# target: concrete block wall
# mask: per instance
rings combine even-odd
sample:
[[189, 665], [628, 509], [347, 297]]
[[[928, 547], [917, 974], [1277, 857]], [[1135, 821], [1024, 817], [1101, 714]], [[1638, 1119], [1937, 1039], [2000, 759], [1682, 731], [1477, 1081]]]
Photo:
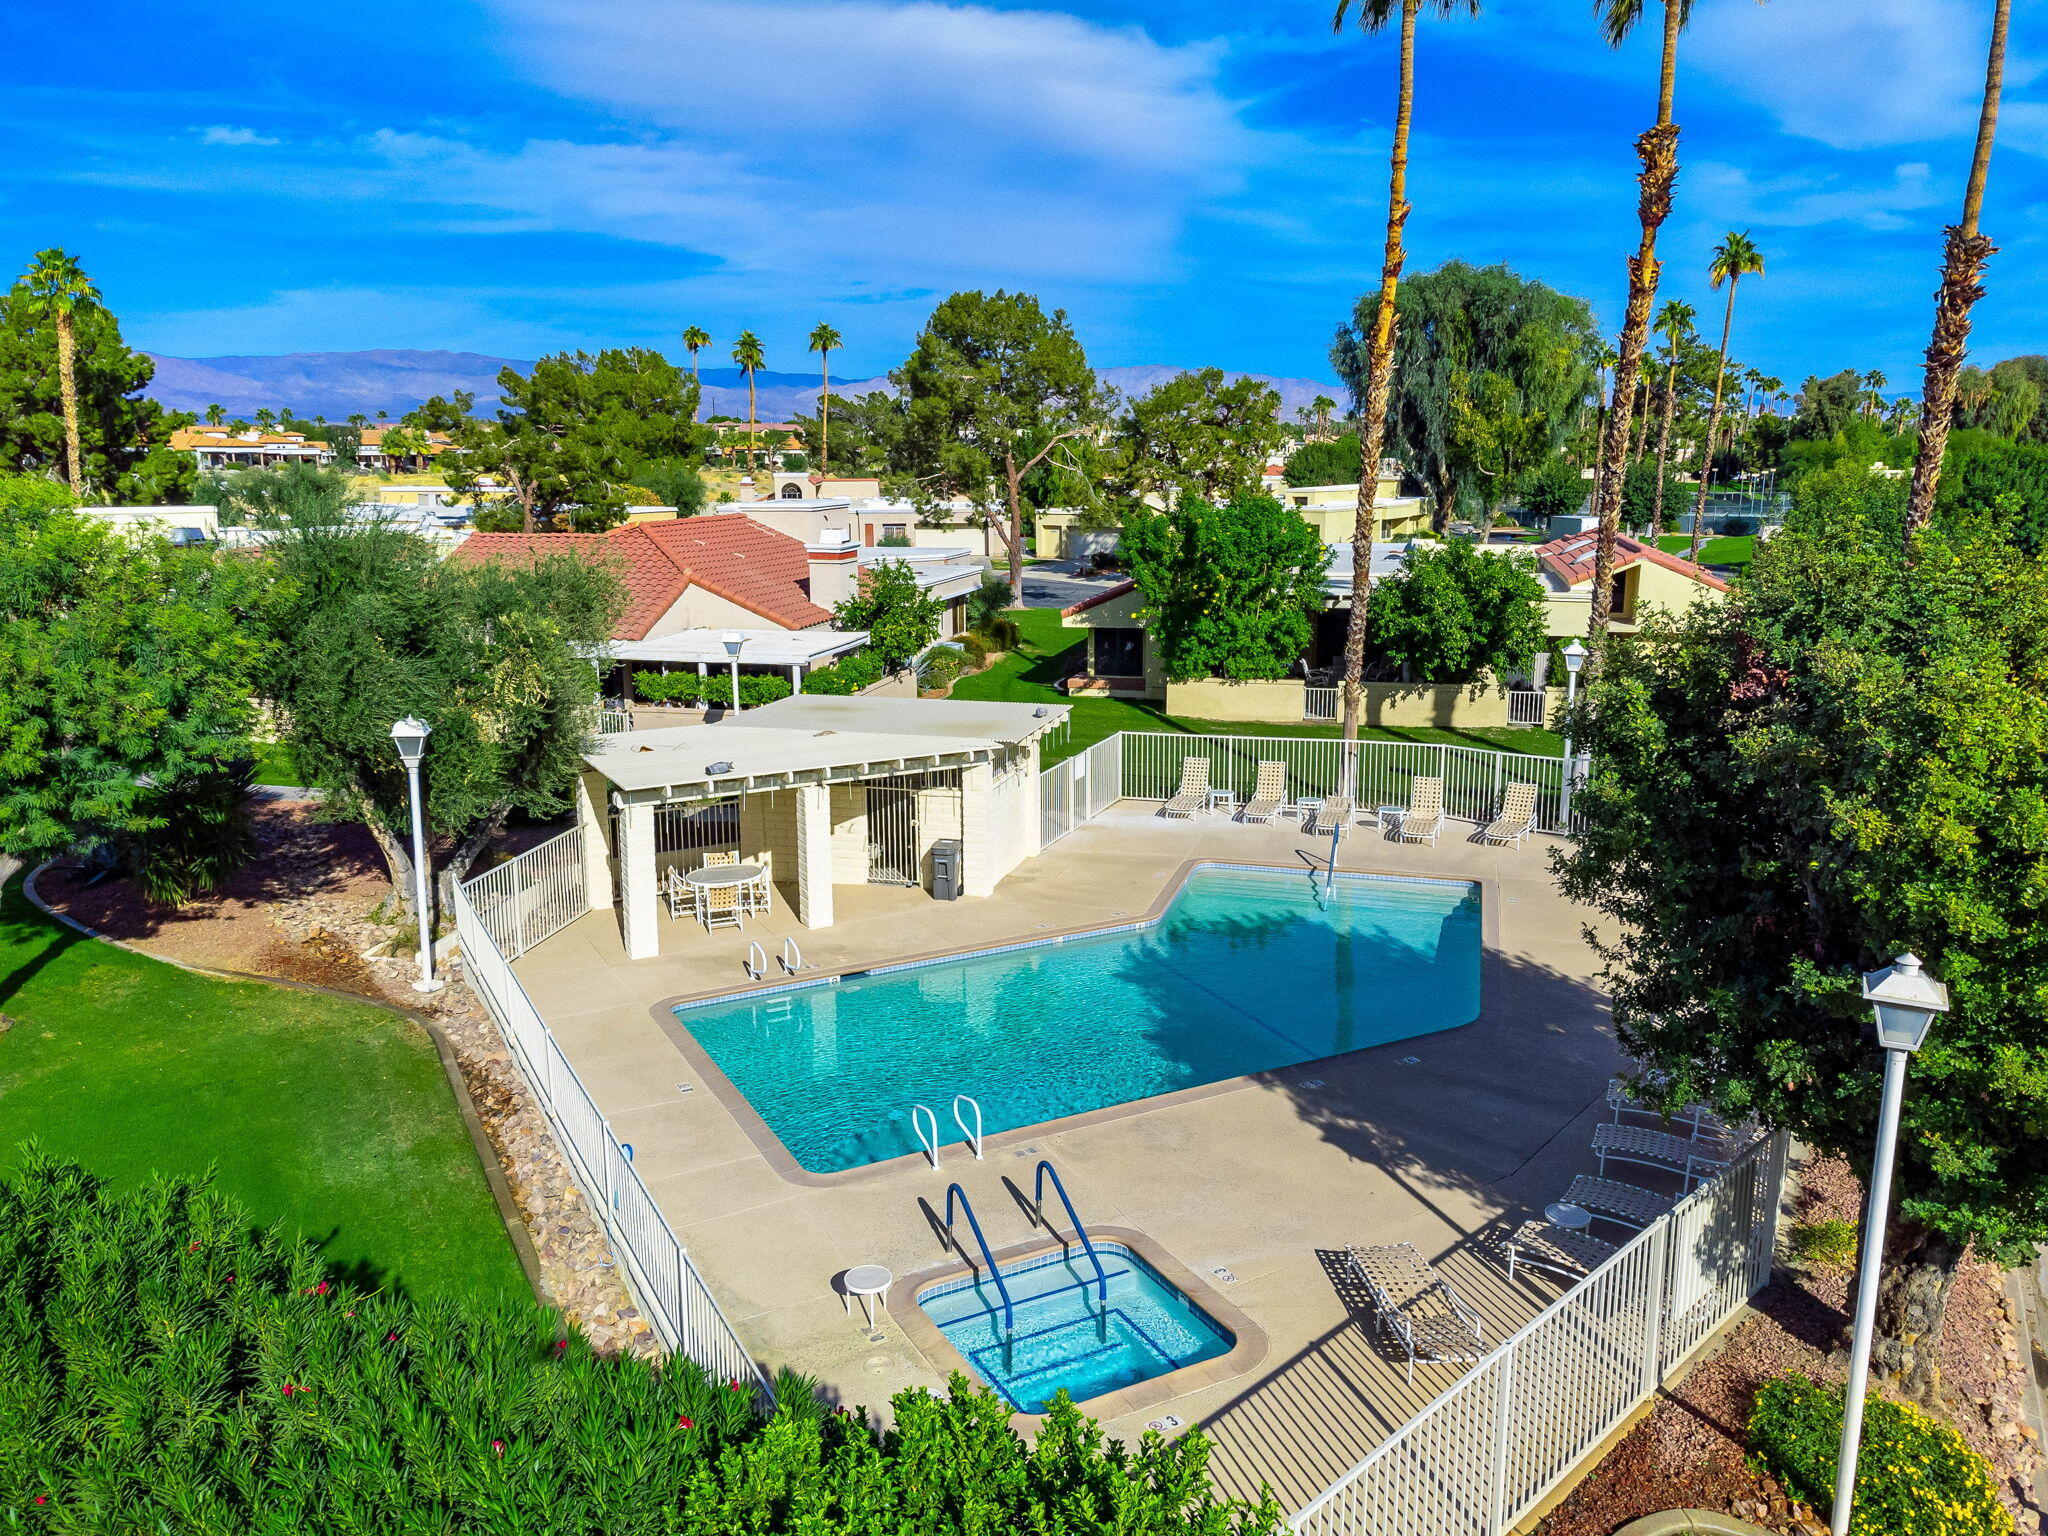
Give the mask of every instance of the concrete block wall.
[[832, 879], [835, 884], [865, 884], [868, 867], [865, 789], [860, 783], [837, 783], [830, 786], [830, 836], [832, 852]]
[[740, 861], [763, 864], [773, 882], [794, 881], [796, 877], [796, 838], [794, 790], [747, 793], [742, 797], [740, 812]]

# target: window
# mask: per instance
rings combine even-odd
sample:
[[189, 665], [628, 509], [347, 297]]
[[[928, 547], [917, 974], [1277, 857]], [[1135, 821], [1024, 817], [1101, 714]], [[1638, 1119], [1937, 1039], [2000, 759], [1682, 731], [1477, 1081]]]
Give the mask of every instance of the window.
[[1628, 572], [1616, 572], [1612, 577], [1611, 610], [1616, 615], [1625, 614], [1628, 610]]
[[793, 482], [784, 486], [779, 494], [784, 499], [801, 499], [803, 494], [801, 486], [797, 483]]
[[1143, 674], [1143, 630], [1138, 628], [1099, 628], [1094, 631], [1095, 674], [1101, 676], [1135, 677]]

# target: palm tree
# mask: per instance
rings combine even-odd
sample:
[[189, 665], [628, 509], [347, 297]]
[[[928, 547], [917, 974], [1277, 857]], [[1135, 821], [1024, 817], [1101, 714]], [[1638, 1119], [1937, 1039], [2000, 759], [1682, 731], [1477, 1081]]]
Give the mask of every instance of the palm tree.
[[267, 407], [257, 409], [253, 416], [258, 427], [268, 433], [277, 423], [276, 413]]
[[1996, 0], [1980, 116], [1961, 222], [1947, 231], [1945, 258], [1932, 339], [1927, 354], [1918, 446], [1905, 525], [1907, 545], [1931, 517], [1953, 413], [1955, 383], [1967, 349], [1971, 308], [1982, 293], [1981, 276], [1994, 247], [1979, 231], [1979, 220], [1998, 118], [2011, 0]]
[[809, 349], [821, 355], [821, 405], [819, 459], [818, 468], [821, 475], [828, 470], [830, 381], [829, 374], [829, 352], [842, 344], [841, 334], [828, 324], [821, 323], [813, 329], [808, 338]]
[[24, 278], [31, 302], [55, 323], [61, 408], [65, 438], [67, 481], [74, 496], [82, 499], [86, 493], [80, 425], [74, 316], [79, 306], [98, 303], [100, 296], [76, 259], [61, 249], [39, 251]]
[[[1593, 651], [1592, 666], [1597, 674], [1612, 610], [1614, 560], [1630, 431], [1630, 414], [1660, 274], [1655, 250], [1658, 233], [1669, 212], [1677, 168], [1678, 127], [1673, 120], [1678, 35], [1689, 18], [1692, 0], [1661, 0], [1663, 27], [1656, 123], [1637, 138], [1636, 148], [1641, 164], [1638, 207], [1641, 232], [1638, 250], [1629, 263], [1629, 288], [1615, 371], [1613, 408], [1606, 423], [1595, 487], [1594, 506], [1599, 518], [1588, 632]], [[1601, 0], [1603, 32], [1611, 45], [1619, 47], [1633, 31], [1651, 0]]]
[[1309, 411], [1315, 424], [1318, 441], [1327, 440], [1329, 435], [1329, 426], [1331, 415], [1335, 408], [1336, 401], [1325, 395], [1319, 394], [1310, 401]]
[[731, 355], [733, 360], [742, 370], [746, 379], [748, 394], [748, 431], [747, 466], [750, 476], [754, 469], [756, 438], [756, 395], [755, 374], [765, 363], [763, 344], [751, 330], [743, 330], [737, 339]]
[[220, 426], [225, 422], [226, 418], [223, 406], [217, 403], [213, 403], [206, 408], [205, 419], [209, 425]]
[[1882, 391], [1888, 382], [1885, 374], [1881, 371], [1872, 369], [1864, 374], [1862, 381], [1867, 391], [1865, 402], [1867, 408], [1864, 414], [1872, 417], [1883, 405]]
[[[1356, 0], [1358, 21], [1364, 32], [1379, 33], [1398, 12], [1399, 30], [1397, 103], [1391, 143], [1387, 223], [1378, 303], [1368, 344], [1365, 386], [1360, 399], [1360, 470], [1353, 540], [1353, 591], [1344, 657], [1342, 739], [1355, 744], [1358, 734], [1379, 461], [1382, 453], [1394, 362], [1399, 277], [1404, 264], [1403, 231], [1410, 209], [1405, 188], [1414, 91], [1414, 46], [1417, 20], [1425, 0]], [[1480, 0], [1426, 0], [1434, 11], [1447, 18], [1462, 8], [1477, 15]], [[1354, 0], [1338, 0], [1332, 31], [1341, 31]], [[1344, 791], [1355, 792], [1355, 779], [1347, 772]], [[1355, 766], [1356, 751], [1346, 753], [1346, 763]], [[1440, 518], [1450, 510], [1438, 508]]]
[[1714, 394], [1706, 437], [1706, 459], [1701, 468], [1688, 559], [1696, 560], [1703, 536], [1705, 511], [1711, 479], [1714, 452], [1719, 430], [1736, 291], [1742, 276], [1765, 274], [1765, 260], [1746, 232], [1729, 231], [1715, 250], [1709, 269], [1710, 287], [1719, 289], [1725, 280], [1728, 291]]
[[708, 333], [700, 327], [693, 325], [686, 328], [682, 334], [682, 343], [690, 354], [693, 380], [700, 385], [699, 402], [699, 411], [693, 411], [693, 423], [701, 409], [701, 385], [698, 354], [705, 347], [709, 345], [712, 339]]
[[1683, 343], [1692, 337], [1697, 311], [1687, 303], [1668, 300], [1658, 314], [1654, 329], [1667, 340], [1667, 370], [1665, 379], [1663, 408], [1656, 453], [1657, 476], [1652, 524], [1652, 537], [1661, 532], [1670, 435], [1675, 410], [1676, 378]]

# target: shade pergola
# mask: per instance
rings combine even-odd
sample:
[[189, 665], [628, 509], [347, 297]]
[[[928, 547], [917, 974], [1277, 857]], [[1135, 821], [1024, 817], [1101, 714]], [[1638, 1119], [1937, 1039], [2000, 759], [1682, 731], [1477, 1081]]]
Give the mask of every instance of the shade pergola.
[[[609, 735], [588, 750], [578, 808], [593, 908], [613, 904], [610, 856], [615, 854], [627, 957], [654, 956], [659, 948], [656, 812], [664, 806], [742, 798], [741, 839], [758, 845], [745, 851], [786, 881], [793, 863], [797, 917], [808, 928], [832, 923], [833, 844], [867, 836], [858, 798], [834, 787], [903, 780], [905, 775], [945, 775], [944, 793], [956, 794], [964, 895], [988, 895], [1004, 873], [1040, 850], [1037, 779], [1040, 741], [1066, 721], [1066, 706], [828, 696], [796, 696], [719, 722]], [[608, 834], [609, 810], [617, 815], [616, 848]]]

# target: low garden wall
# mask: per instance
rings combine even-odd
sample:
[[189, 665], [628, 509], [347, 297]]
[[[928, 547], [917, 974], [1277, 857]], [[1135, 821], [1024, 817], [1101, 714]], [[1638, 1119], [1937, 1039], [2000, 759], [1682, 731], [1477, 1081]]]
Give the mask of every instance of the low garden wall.
[[[1508, 693], [1494, 686], [1369, 683], [1365, 685], [1363, 724], [1387, 727], [1484, 728], [1510, 725]], [[1306, 717], [1307, 690], [1301, 681], [1245, 681], [1205, 679], [1167, 685], [1165, 712], [1171, 716], [1203, 720], [1297, 722]]]

